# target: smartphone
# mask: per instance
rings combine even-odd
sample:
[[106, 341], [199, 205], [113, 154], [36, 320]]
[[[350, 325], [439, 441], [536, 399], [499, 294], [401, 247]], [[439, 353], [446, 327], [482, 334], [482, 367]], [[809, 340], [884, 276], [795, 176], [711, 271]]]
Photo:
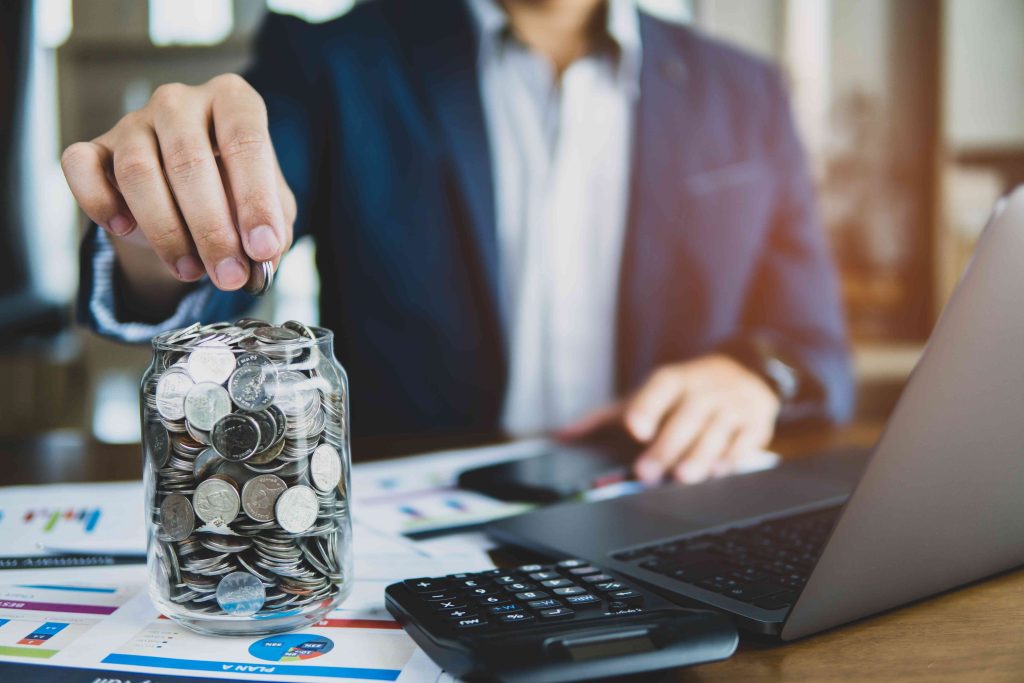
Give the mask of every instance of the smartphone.
[[571, 442], [552, 442], [546, 451], [534, 456], [465, 471], [458, 478], [458, 486], [506, 501], [548, 503], [557, 502], [600, 487], [630, 479], [632, 465], [642, 447], [622, 430], [608, 430], [583, 440]]

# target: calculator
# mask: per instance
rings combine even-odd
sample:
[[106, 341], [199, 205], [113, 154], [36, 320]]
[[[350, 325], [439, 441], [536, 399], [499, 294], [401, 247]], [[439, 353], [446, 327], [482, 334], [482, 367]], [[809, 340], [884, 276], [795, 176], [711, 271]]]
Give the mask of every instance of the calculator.
[[739, 639], [734, 625], [723, 613], [680, 607], [614, 573], [578, 559], [567, 559], [550, 564], [531, 564], [514, 568], [409, 579], [386, 588], [386, 608], [436, 663], [455, 676], [476, 680], [535, 683], [589, 680], [672, 668], [725, 659], [734, 652]]

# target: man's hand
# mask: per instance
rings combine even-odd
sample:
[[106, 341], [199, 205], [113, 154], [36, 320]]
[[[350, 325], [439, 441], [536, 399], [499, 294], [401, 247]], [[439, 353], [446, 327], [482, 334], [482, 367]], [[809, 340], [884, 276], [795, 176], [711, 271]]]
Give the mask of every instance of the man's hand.
[[620, 422], [634, 438], [647, 446], [634, 465], [636, 474], [642, 481], [654, 483], [668, 477], [689, 484], [730, 473], [739, 459], [750, 452], [764, 448], [771, 440], [781, 401], [764, 380], [733, 359], [721, 353], [659, 368], [632, 397], [592, 415], [562, 432], [568, 438], [578, 437], [613, 422]]
[[281, 173], [270, 140], [264, 101], [242, 77], [228, 73], [195, 87], [178, 84], [161, 85], [144, 108], [126, 115], [109, 131], [92, 141], [71, 144], [60, 159], [71, 190], [85, 214], [111, 234], [124, 272], [133, 287], [180, 290], [180, 283], [193, 282], [207, 272], [216, 286], [227, 291], [241, 288], [248, 278], [250, 260], [277, 262], [291, 243], [296, 202]]

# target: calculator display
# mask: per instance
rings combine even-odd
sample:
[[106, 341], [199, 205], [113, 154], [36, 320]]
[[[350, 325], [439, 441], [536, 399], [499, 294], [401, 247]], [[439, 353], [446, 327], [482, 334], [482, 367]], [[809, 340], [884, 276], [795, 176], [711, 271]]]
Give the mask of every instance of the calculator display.
[[566, 647], [572, 661], [586, 661], [596, 659], [637, 653], [654, 651], [657, 646], [646, 636], [636, 636], [627, 638], [585, 643], [575, 643]]

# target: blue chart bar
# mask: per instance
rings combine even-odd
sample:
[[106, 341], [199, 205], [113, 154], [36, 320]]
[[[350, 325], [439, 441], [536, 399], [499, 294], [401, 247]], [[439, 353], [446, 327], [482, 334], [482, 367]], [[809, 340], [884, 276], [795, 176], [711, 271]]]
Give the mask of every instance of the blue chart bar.
[[385, 681], [396, 681], [401, 670], [343, 667], [271, 664], [265, 665], [240, 662], [230, 662], [191, 660], [115, 653], [105, 657], [102, 663], [150, 667], [154, 667], [202, 671], [228, 672], [252, 675], [281, 675], [323, 677], [333, 677]]
[[27, 588], [80, 592], [104, 593], [111, 594], [115, 593], [118, 589], [114, 588], [89, 587], [75, 586], [68, 586], [41, 584], [23, 584], [16, 587]]
[[0, 627], [1, 627], [10, 621], [9, 619], [0, 618]]

